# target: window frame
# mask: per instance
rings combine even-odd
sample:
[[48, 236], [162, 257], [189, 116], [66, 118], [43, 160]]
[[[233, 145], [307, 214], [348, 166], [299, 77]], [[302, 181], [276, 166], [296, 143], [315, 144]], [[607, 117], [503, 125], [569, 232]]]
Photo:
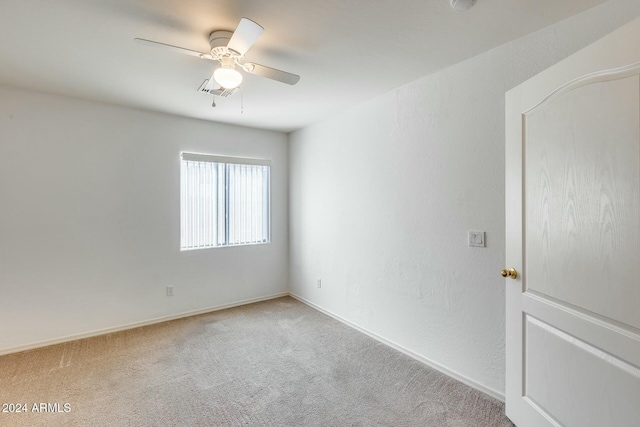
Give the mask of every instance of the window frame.
[[[271, 234], [272, 230], [271, 221], [271, 169], [272, 163], [270, 159], [253, 158], [249, 158], [189, 152], [180, 152], [180, 251], [182, 252], [231, 247], [262, 245], [271, 243]], [[220, 239], [216, 238], [216, 245], [193, 247], [183, 247], [183, 238], [184, 226], [183, 222], [184, 208], [184, 198], [188, 196], [184, 193], [184, 189], [182, 180], [184, 179], [183, 166], [183, 161], [208, 162], [224, 166], [224, 170], [221, 174], [224, 178], [223, 186], [224, 190], [224, 206], [222, 210], [224, 212], [223, 229], [224, 231], [223, 244], [217, 244]], [[266, 178], [266, 230], [266, 240], [247, 243], [239, 243], [229, 244], [230, 234], [229, 199], [230, 201], [229, 170], [228, 165], [234, 165], [257, 166], [268, 166]], [[219, 200], [215, 200], [216, 210], [220, 211], [219, 205]], [[261, 191], [265, 191], [264, 183]], [[219, 219], [213, 222], [219, 222]]]

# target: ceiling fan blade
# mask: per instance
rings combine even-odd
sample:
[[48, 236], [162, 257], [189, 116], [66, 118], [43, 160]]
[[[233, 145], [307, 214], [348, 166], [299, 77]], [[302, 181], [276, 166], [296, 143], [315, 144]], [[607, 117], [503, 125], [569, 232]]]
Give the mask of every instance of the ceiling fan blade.
[[234, 51], [243, 56], [260, 36], [263, 32], [264, 28], [255, 22], [247, 18], [242, 18], [239, 23], [227, 45], [227, 48]]
[[157, 42], [139, 38], [135, 38], [134, 41], [140, 44], [151, 47], [164, 49], [165, 50], [170, 50], [174, 52], [194, 56], [199, 58], [213, 60], [213, 57], [209, 54], [199, 52], [184, 48]]
[[254, 74], [274, 80], [291, 85], [295, 85], [299, 80], [301, 76], [290, 73], [269, 67], [258, 64], [252, 63], [245, 63], [243, 68], [248, 72]]

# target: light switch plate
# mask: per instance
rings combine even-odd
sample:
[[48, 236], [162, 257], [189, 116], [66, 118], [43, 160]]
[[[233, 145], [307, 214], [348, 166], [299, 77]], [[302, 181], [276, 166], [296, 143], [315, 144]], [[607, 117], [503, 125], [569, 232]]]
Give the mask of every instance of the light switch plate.
[[485, 247], [485, 232], [483, 231], [469, 231], [468, 236], [468, 245], [471, 247]]

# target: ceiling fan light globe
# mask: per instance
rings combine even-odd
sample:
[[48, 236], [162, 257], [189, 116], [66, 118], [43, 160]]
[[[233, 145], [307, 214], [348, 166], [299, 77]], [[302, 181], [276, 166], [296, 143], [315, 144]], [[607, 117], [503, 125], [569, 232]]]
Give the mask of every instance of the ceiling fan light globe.
[[214, 72], [213, 76], [215, 81], [221, 86], [226, 89], [232, 89], [240, 85], [243, 79], [242, 74], [236, 70], [232, 68], [222, 67], [218, 67]]

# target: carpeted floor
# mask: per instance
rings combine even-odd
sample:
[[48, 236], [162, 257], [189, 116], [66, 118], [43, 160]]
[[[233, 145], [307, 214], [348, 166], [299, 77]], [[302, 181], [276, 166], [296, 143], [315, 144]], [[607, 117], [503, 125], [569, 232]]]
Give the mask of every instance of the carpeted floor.
[[[27, 404], [27, 413], [0, 413], [0, 426], [354, 426], [513, 426], [504, 415], [503, 404], [436, 371], [346, 326], [291, 298], [288, 297], [136, 329], [0, 357], [0, 403]], [[60, 412], [33, 412], [35, 408]], [[51, 404], [41, 408], [40, 403]]]

